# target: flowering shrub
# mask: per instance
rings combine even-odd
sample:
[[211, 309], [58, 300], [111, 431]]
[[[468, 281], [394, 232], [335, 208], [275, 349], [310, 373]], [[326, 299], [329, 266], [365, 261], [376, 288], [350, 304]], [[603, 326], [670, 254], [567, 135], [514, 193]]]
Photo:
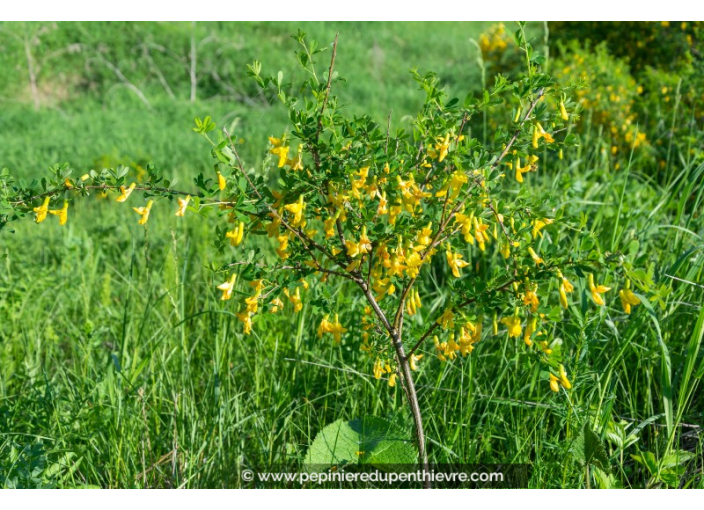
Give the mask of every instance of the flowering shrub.
[[587, 21], [577, 22], [557, 21], [548, 23], [551, 39], [559, 43], [566, 44], [570, 41], [575, 40], [596, 44], [603, 43], [608, 47], [610, 53], [618, 58], [626, 59], [630, 68], [638, 74], [649, 67], [669, 71], [678, 71], [701, 60], [700, 45], [702, 41], [704, 23], [697, 21], [675, 21], [645, 22], [635, 21], [601, 22]]
[[[434, 73], [414, 75], [426, 98], [410, 131], [379, 125], [370, 116], [348, 117], [333, 90], [343, 81], [334, 72], [337, 42], [325, 50], [307, 42], [303, 33], [297, 35], [299, 62], [309, 77], [303, 87], [292, 87], [280, 71], [276, 77], [263, 76], [260, 62], [249, 65], [249, 74], [264, 93], [277, 98], [290, 115], [290, 125], [269, 137], [269, 157], [265, 172], [250, 171], [238, 155], [238, 144], [227, 130], [217, 130], [212, 118], [196, 119], [194, 130], [210, 143], [214, 165], [213, 174], [194, 177], [195, 190], [177, 190], [151, 165], [142, 183], [129, 182], [127, 168], [92, 170], [77, 178], [67, 165], [53, 167], [51, 177], [30, 184], [15, 180], [6, 169], [0, 175], [0, 226], [32, 214], [37, 225], [56, 217], [61, 226], [70, 219], [70, 202], [93, 193], [107, 194], [146, 228], [164, 214], [180, 216], [219, 211], [214, 240], [220, 262], [216, 266], [223, 305], [236, 313], [245, 335], [265, 324], [267, 314], [297, 314], [307, 301], [319, 312], [317, 335], [322, 341], [345, 342], [368, 353], [370, 373], [405, 391], [415, 424], [420, 460], [427, 463], [420, 407], [416, 396], [413, 373], [421, 363], [431, 363], [420, 350], [427, 347], [443, 363], [470, 354], [481, 345], [516, 338], [522, 351], [544, 365], [545, 391], [571, 390], [569, 364], [552, 340], [551, 326], [571, 309], [572, 294], [581, 286], [598, 308], [617, 292], [626, 313], [641, 302], [627, 281], [637, 275], [621, 254], [602, 254], [591, 241], [584, 218], [571, 218], [547, 196], [530, 194], [530, 182], [547, 155], [575, 142], [567, 133], [574, 119], [573, 87], [563, 87], [539, 69], [539, 57], [524, 36], [524, 24], [520, 24], [514, 42], [526, 56], [527, 68], [514, 82], [498, 76], [492, 88], [462, 100], [447, 97]], [[469, 122], [486, 111], [505, 118], [485, 144], [468, 133]], [[332, 278], [342, 279], [358, 297], [345, 309], [335, 309], [324, 284]], [[427, 307], [431, 273], [445, 282], [437, 310]], [[562, 244], [559, 227], [581, 232], [584, 240], [578, 247]], [[618, 292], [605, 284], [612, 271], [625, 282]], [[327, 72], [321, 72], [317, 60], [324, 50], [331, 51]], [[259, 249], [266, 238], [272, 250]]]
[[562, 50], [561, 55], [553, 64], [556, 77], [561, 83], [581, 83], [585, 85], [576, 91], [577, 100], [581, 103], [583, 109], [588, 112], [590, 124], [603, 130], [612, 143], [608, 150], [613, 154], [624, 151], [628, 154], [631, 149], [647, 150], [649, 144], [645, 127], [639, 124], [637, 101], [643, 89], [631, 75], [628, 67], [623, 61], [612, 56], [608, 51], [606, 46], [602, 44], [591, 50], [582, 46], [577, 42], [573, 42], [566, 48]]
[[[669, 164], [674, 160], [690, 160], [700, 158], [702, 154], [695, 142], [695, 134], [702, 130], [703, 106], [700, 92], [704, 79], [704, 71], [699, 52], [701, 23], [697, 22], [552, 22], [548, 25], [552, 52], [556, 56], [549, 64], [555, 78], [562, 86], [573, 86], [575, 100], [581, 107], [574, 112], [586, 111], [586, 116], [576, 118], [573, 133], [586, 136], [591, 129], [590, 142], [603, 143], [602, 153], [610, 158], [616, 170], [631, 158], [631, 150], [642, 168], [657, 172], [668, 168], [661, 176], [665, 179], [669, 174]], [[520, 55], [502, 23], [491, 27], [479, 40], [484, 65], [493, 73], [513, 74], [522, 66]]]

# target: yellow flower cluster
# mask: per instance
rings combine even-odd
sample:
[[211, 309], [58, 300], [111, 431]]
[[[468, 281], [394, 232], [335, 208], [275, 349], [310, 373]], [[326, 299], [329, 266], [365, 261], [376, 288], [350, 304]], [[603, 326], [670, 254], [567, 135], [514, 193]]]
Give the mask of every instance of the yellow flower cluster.
[[469, 355], [474, 349], [474, 345], [481, 340], [482, 330], [482, 321], [480, 317], [476, 325], [470, 322], [466, 322], [459, 330], [457, 334], [451, 330], [447, 342], [440, 342], [437, 336], [433, 336], [437, 356], [440, 361], [454, 360], [458, 352], [463, 356]]
[[68, 209], [69, 205], [68, 201], [64, 201], [63, 207], [61, 209], [53, 210], [49, 209], [50, 201], [50, 197], [46, 196], [41, 206], [33, 208], [33, 212], [36, 212], [35, 221], [36, 223], [40, 223], [44, 221], [49, 213], [50, 214], [59, 217], [59, 225], [63, 226], [66, 224], [68, 217]]
[[485, 59], [493, 58], [497, 55], [501, 55], [508, 47], [512, 40], [503, 23], [499, 23], [491, 26], [488, 31], [480, 35], [478, 43], [483, 55]]
[[572, 387], [571, 383], [567, 377], [567, 375], [563, 365], [561, 363], [559, 366], [559, 376], [555, 376], [554, 374], [550, 373], [549, 378], [550, 389], [554, 392], [558, 392], [560, 386], [564, 387], [567, 390], [571, 389]]
[[329, 321], [329, 315], [325, 315], [320, 324], [317, 331], [318, 338], [322, 338], [323, 334], [328, 333], [332, 334], [334, 339], [335, 343], [341, 343], [341, 334], [349, 331], [342, 326], [339, 322], [338, 314], [335, 314], [335, 318], [334, 322]]

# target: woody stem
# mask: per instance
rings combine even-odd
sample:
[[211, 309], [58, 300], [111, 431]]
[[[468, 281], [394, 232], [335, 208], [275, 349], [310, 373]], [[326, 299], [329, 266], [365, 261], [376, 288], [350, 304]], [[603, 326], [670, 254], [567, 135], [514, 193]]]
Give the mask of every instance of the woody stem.
[[423, 481], [423, 488], [431, 488], [429, 479], [425, 474], [429, 472], [429, 468], [427, 452], [425, 448], [425, 441], [422, 418], [420, 408], [414, 383], [412, 371], [410, 367], [410, 357], [406, 356], [399, 332], [388, 320], [386, 316], [379, 306], [369, 287], [364, 280], [357, 282], [371, 306], [373, 310], [391, 337], [392, 342], [404, 381], [404, 387], [408, 403], [413, 419], [418, 452], [419, 463], [424, 474]]

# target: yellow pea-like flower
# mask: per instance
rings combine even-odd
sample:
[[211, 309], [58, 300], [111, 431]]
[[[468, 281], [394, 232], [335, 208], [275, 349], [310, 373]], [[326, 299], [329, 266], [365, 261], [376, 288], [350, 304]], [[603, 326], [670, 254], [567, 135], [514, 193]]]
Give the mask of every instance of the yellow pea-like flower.
[[640, 305], [641, 301], [630, 289], [630, 280], [627, 280], [625, 288], [619, 291], [619, 295], [624, 310], [626, 314], [631, 314], [631, 306], [635, 306]]
[[568, 378], [565, 370], [563, 365], [561, 363], [559, 366], [559, 375], [560, 383], [564, 388], [568, 390], [572, 388], [572, 386]]
[[536, 123], [534, 127], [532, 145], [536, 150], [539, 146], [539, 141], [542, 137], [546, 143], [553, 143], [554, 141], [552, 135], [546, 132], [543, 128], [540, 123]]
[[182, 217], [184, 217], [188, 204], [192, 198], [190, 197], [192, 196], [188, 195], [184, 198], [179, 197], [177, 198], [178, 206], [179, 206], [177, 212], [176, 210], [175, 216]]
[[414, 355], [416, 354], [410, 356], [410, 366], [411, 370], [416, 371], [418, 368], [417, 363], [422, 359], [424, 355], [420, 354], [421, 355]]
[[40, 223], [45, 220], [49, 211], [50, 197], [45, 197], [42, 205], [38, 207], [33, 208], [33, 210], [36, 214], [35, 222]]
[[300, 311], [303, 307], [300, 295], [300, 287], [297, 287], [294, 294], [290, 294], [289, 289], [284, 289], [284, 293], [287, 297], [289, 301], [293, 304], [295, 313]]
[[241, 243], [243, 239], [244, 229], [244, 222], [240, 221], [237, 227], [233, 230], [226, 233], [226, 237], [231, 240], [230, 241], [231, 246], [237, 246]]
[[554, 392], [559, 392], [559, 378], [554, 375], [551, 372], [549, 375], [549, 381], [550, 389]]
[[519, 316], [514, 315], [512, 316], [501, 319], [501, 323], [507, 326], [509, 337], [519, 337], [522, 332], [521, 320]]
[[136, 187], [136, 183], [132, 182], [129, 187], [125, 188], [125, 186], [120, 186], [121, 195], [116, 199], [116, 201], [121, 203], [126, 201], [135, 188]]
[[149, 200], [146, 206], [142, 207], [133, 207], [133, 210], [141, 216], [141, 217], [138, 223], [140, 225], [145, 225], [149, 218], [151, 208], [153, 204], [153, 200]]
[[569, 304], [567, 296], [565, 290], [565, 288], [564, 284], [560, 284], [559, 288], [558, 289], [560, 305], [565, 309], [568, 308]]
[[252, 326], [252, 320], [251, 318], [253, 314], [246, 310], [235, 315], [244, 325], [244, 333], [247, 335], [251, 334]]
[[378, 380], [382, 377], [384, 371], [384, 367], [383, 363], [380, 358], [377, 358], [374, 365], [373, 370], [374, 377]]
[[232, 296], [237, 276], [234, 272], [229, 280], [217, 286], [217, 289], [221, 290], [223, 293], [220, 300], [229, 300]]
[[306, 204], [305, 204], [303, 195], [300, 195], [298, 201], [284, 206], [284, 209], [293, 215], [292, 227], [304, 226], [303, 214]]
[[446, 256], [449, 267], [450, 266], [453, 276], [457, 278], [461, 277], [460, 269], [465, 267], [469, 265], [469, 263], [462, 260], [463, 256], [458, 253], [453, 253], [449, 247], [446, 252]]
[[589, 274], [588, 279], [590, 289], [592, 298], [595, 303], [600, 306], [605, 305], [605, 302], [601, 295], [612, 289], [600, 284], [596, 285], [592, 274]]
[[544, 262], [542, 258], [537, 255], [537, 254], [532, 247], [528, 247], [527, 251], [537, 266], [538, 265], [545, 263]]
[[58, 210], [49, 210], [48, 213], [59, 217], [59, 225], [65, 225], [67, 221], [67, 213], [69, 205], [68, 201], [64, 201], [63, 207]]

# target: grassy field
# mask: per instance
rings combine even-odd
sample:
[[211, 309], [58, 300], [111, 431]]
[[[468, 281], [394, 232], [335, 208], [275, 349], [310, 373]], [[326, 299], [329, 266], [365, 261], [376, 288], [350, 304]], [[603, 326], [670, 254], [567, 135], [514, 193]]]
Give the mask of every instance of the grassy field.
[[[268, 316], [246, 337], [232, 311], [220, 300], [210, 267], [212, 225], [193, 215], [181, 221], [158, 210], [145, 231], [126, 208], [91, 197], [76, 203], [67, 226], [19, 222], [0, 234], [0, 485], [9, 486], [188, 487], [239, 487], [241, 468], [296, 470], [318, 430], [337, 419], [373, 415], [411, 424], [402, 391], [374, 379], [369, 362], [354, 337], [338, 345], [315, 335], [320, 316], [307, 303], [300, 314]], [[600, 128], [586, 125], [581, 146], [531, 177], [531, 193], [555, 193], [569, 211], [582, 213], [602, 251], [628, 253], [653, 281], [647, 301], [625, 316], [614, 289], [605, 308], [589, 306], [588, 289], [576, 288], [573, 311], [553, 332], [570, 362], [574, 388], [569, 394], [554, 395], [540, 379], [538, 363], [520, 354], [520, 339], [488, 336], [471, 356], [443, 365], [428, 344], [417, 378], [432, 463], [531, 463], [530, 487], [592, 487], [571, 445], [584, 420], [591, 420], [604, 438], [613, 476], [610, 485], [703, 487], [701, 429], [704, 404], [699, 388], [704, 287], [702, 196], [704, 167], [696, 160], [672, 158], [665, 179], [654, 178], [627, 156], [618, 169], [599, 147]], [[286, 126], [286, 112], [258, 95], [248, 81], [245, 64], [257, 58], [269, 71], [296, 75], [292, 35], [299, 27], [326, 45], [340, 32], [338, 73], [353, 79], [339, 91], [353, 112], [371, 111], [383, 124], [391, 111], [393, 126], [408, 127], [424, 96], [408, 73], [410, 67], [435, 71], [459, 97], [482, 89], [476, 49], [470, 42], [490, 24], [458, 23], [229, 24], [0, 24], [0, 164], [31, 180], [56, 162], [68, 162], [78, 172], [125, 163], [137, 173], [151, 161], [186, 189], [191, 176], [212, 168], [209, 148], [191, 129], [193, 117], [209, 115], [245, 140], [245, 165], [258, 168], [266, 152], [266, 136], [279, 135]], [[445, 271], [434, 267], [424, 302], [433, 311], [443, 302]], [[23, 43], [30, 35], [38, 74], [35, 94], [30, 85]], [[189, 53], [194, 40], [198, 56], [196, 97], [192, 99]], [[350, 290], [341, 282], [333, 289], [333, 300], [348, 301]], [[584, 242], [566, 230], [559, 235], [563, 243]]]

